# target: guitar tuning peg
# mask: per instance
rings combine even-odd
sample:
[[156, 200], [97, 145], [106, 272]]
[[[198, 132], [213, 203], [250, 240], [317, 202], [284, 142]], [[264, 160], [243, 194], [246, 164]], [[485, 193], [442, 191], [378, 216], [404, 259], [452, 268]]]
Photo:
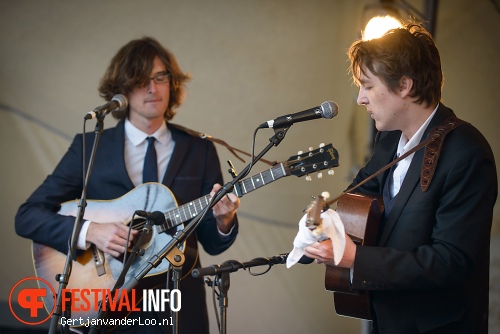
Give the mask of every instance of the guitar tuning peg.
[[329, 198], [330, 197], [330, 193], [327, 191], [325, 191], [321, 193], [321, 195], [325, 200]]
[[328, 175], [331, 175], [329, 176], [334, 175], [334, 170], [333, 169], [329, 169], [328, 171]]
[[311, 181], [312, 179], [310, 175], [306, 175], [305, 180], [307, 181]]
[[325, 146], [325, 144], [324, 143], [320, 143], [319, 146], [319, 148], [321, 148]]
[[303, 151], [298, 151], [297, 156], [298, 154], [299, 158], [300, 160], [300, 155], [304, 154], [303, 153]]
[[309, 151], [313, 151], [315, 149], [313, 147], [309, 147]]
[[322, 179], [323, 175], [322, 176], [322, 172], [318, 172], [317, 174], [317, 178], [320, 179]]

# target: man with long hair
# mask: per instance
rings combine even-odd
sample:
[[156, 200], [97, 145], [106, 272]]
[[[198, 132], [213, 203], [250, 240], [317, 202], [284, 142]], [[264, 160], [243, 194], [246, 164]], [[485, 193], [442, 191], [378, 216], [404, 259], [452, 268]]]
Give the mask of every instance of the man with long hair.
[[[112, 112], [119, 121], [115, 127], [104, 130], [100, 138], [94, 165], [87, 189], [87, 198], [94, 200], [110, 200], [118, 198], [145, 182], [159, 182], [169, 188], [178, 204], [188, 203], [208, 194], [214, 195], [220, 188], [223, 180], [217, 153], [212, 142], [190, 135], [170, 122], [184, 99], [184, 86], [189, 77], [182, 72], [174, 56], [153, 38], [145, 37], [130, 42], [121, 48], [113, 58], [99, 86], [99, 92], [104, 99], [110, 100], [117, 94], [123, 94], [130, 102], [125, 110]], [[58, 214], [59, 204], [77, 198], [81, 195], [83, 182], [82, 159], [83, 136], [79, 133], [55, 169], [19, 209], [16, 219], [16, 232], [22, 236], [51, 247], [63, 253], [68, 253], [68, 240], [72, 232], [75, 218]], [[206, 252], [213, 255], [223, 252], [234, 242], [238, 231], [236, 211], [240, 203], [236, 195], [231, 193], [222, 198], [207, 215], [187, 241], [184, 250], [186, 259], [180, 284], [182, 294], [179, 327], [181, 333], [208, 333], [208, 318], [205, 299], [205, 289], [203, 280], [191, 277], [190, 272], [194, 267], [200, 267], [198, 252], [198, 241]], [[137, 236], [138, 231], [133, 230], [129, 236], [129, 227], [119, 221], [105, 222], [84, 220], [78, 236], [77, 248], [84, 251], [93, 243], [97, 248], [113, 257], [121, 257]], [[123, 326], [116, 328], [116, 332], [151, 333], [167, 333], [171, 331], [171, 323], [164, 326]], [[144, 163], [149, 144], [156, 154], [156, 164], [147, 178], [143, 175]], [[143, 319], [152, 317], [162, 323], [161, 319], [171, 318], [168, 311], [142, 314]], [[86, 147], [92, 147], [95, 133], [86, 133]], [[167, 278], [164, 274], [156, 279], [166, 287]], [[130, 217], [140, 207], [141, 203], [135, 203], [138, 207], [130, 207]], [[90, 153], [88, 149], [86, 159], [88, 164]], [[137, 317], [142, 315], [130, 314]]]

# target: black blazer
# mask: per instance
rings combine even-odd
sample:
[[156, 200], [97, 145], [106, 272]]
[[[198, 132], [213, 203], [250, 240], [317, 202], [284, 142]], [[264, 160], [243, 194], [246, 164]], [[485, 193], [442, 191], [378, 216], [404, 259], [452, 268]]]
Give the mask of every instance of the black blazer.
[[[353, 288], [372, 291], [372, 306], [380, 333], [488, 333], [488, 314], [490, 233], [498, 188], [495, 161], [489, 144], [476, 128], [466, 122], [449, 133], [445, 139], [432, 183], [427, 191], [423, 192], [420, 186], [420, 174], [423, 158], [424, 148], [416, 152], [390, 214], [384, 224], [379, 236], [378, 247], [358, 246], [354, 265]], [[355, 185], [392, 160], [396, 151], [401, 131], [378, 133], [373, 155], [367, 165], [361, 169], [351, 185]], [[388, 172], [360, 187], [359, 192], [380, 195]], [[432, 128], [441, 123], [454, 112], [441, 104], [423, 136], [424, 140]]]
[[[68, 150], [55, 169], [20, 207], [16, 216], [16, 231], [19, 235], [49, 246], [67, 254], [68, 239], [73, 231], [74, 217], [59, 216], [57, 212], [61, 203], [80, 198], [82, 194], [83, 175], [82, 166], [82, 137], [80, 133], [74, 139]], [[192, 201], [209, 193], [214, 183], [222, 184], [223, 180], [216, 150], [212, 142], [192, 136], [167, 123], [175, 143], [173, 154], [162, 181], [174, 194], [179, 205]], [[126, 169], [124, 159], [124, 122], [120, 121], [116, 127], [104, 130], [100, 138], [94, 165], [87, 190], [87, 199], [108, 200], [122, 196], [134, 188]], [[188, 275], [181, 283], [182, 298], [181, 323], [182, 332], [192, 332], [201, 333], [207, 321], [204, 282], [200, 279], [195, 279]], [[185, 251], [187, 262], [196, 262], [196, 267], [200, 267], [197, 249], [197, 240], [201, 243], [207, 253], [214, 255], [223, 252], [233, 243], [238, 232], [237, 218], [235, 218], [235, 227], [229, 237], [223, 237], [219, 234], [213, 215], [209, 212], [194, 234], [188, 239]], [[88, 164], [94, 140], [94, 133], [86, 133], [86, 163]]]

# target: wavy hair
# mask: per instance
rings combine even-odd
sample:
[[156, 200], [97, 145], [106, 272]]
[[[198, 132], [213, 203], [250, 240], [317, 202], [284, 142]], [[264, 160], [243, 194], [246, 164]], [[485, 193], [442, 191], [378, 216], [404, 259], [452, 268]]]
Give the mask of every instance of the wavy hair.
[[[134, 88], [143, 87], [149, 83], [151, 71], [152, 71], [155, 57], [159, 57], [165, 66], [166, 70], [170, 75], [170, 97], [168, 107], [164, 114], [164, 118], [168, 121], [174, 117], [176, 108], [180, 106], [185, 96], [185, 84], [190, 78], [188, 74], [182, 72], [173, 54], [165, 48], [156, 40], [150, 37], [144, 37], [144, 38], [133, 40], [122, 47], [112, 59], [101, 81], [98, 89], [100, 96], [109, 101], [114, 95], [119, 94], [128, 95]], [[120, 120], [126, 118], [129, 113], [129, 107], [126, 110], [113, 112], [113, 117]]]
[[381, 79], [391, 91], [396, 92], [400, 85], [401, 78], [405, 76], [413, 79], [413, 85], [410, 97], [415, 98], [415, 102], [419, 104], [425, 103], [427, 107], [437, 105], [441, 100], [441, 93], [443, 85], [443, 77], [439, 52], [430, 33], [419, 24], [412, 22], [403, 22], [403, 28], [392, 29], [379, 38], [366, 41], [358, 40], [351, 45], [347, 53], [351, 64], [349, 69], [353, 76], [354, 82], [359, 86], [359, 79], [365, 68]]

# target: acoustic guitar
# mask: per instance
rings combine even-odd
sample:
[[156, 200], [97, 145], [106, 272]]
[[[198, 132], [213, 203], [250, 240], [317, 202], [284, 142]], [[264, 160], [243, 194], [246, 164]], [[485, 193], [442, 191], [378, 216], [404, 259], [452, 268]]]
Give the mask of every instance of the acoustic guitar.
[[[376, 197], [358, 194], [351, 194], [347, 193], [342, 196], [337, 203], [337, 211], [344, 225], [345, 231], [357, 245], [366, 246], [375, 246], [380, 223], [384, 209], [383, 201]], [[350, 269], [327, 265], [325, 275], [325, 288], [330, 291], [333, 291], [335, 311], [339, 315], [370, 320], [372, 319], [370, 303], [370, 293], [366, 290], [356, 290], [351, 288], [350, 279]], [[318, 209], [320, 207], [320, 212], [328, 208], [322, 196], [318, 196], [318, 199], [310, 205], [310, 209], [311, 215], [306, 222], [306, 224], [312, 232], [321, 226]]]
[[[88, 200], [83, 219], [102, 223], [120, 221], [134, 229], [143, 230], [144, 219], [132, 222], [132, 214], [138, 209], [148, 211], [160, 211], [165, 214], [166, 224], [153, 226], [141, 245], [144, 254], [135, 258], [125, 278], [125, 283], [142, 270], [150, 258], [158, 253], [172, 238], [172, 234], [183, 228], [183, 223], [197, 216], [210, 203], [210, 194], [178, 207], [174, 196], [166, 186], [158, 183], [146, 183], [135, 188], [121, 197], [111, 200]], [[242, 180], [235, 185], [233, 192], [239, 197], [281, 178], [292, 175], [301, 176], [338, 166], [338, 151], [330, 144], [308, 152], [292, 156], [285, 162], [277, 163], [271, 168], [249, 178]], [[72, 270], [67, 289], [112, 289], [121, 273], [123, 266], [122, 260], [102, 253], [93, 244], [89, 249], [78, 255], [72, 265]], [[56, 275], [62, 273], [66, 260], [66, 255], [48, 246], [33, 242], [32, 248], [35, 271], [37, 276], [53, 283]], [[90, 310], [83, 310], [77, 299], [75, 308], [80, 310], [71, 312], [71, 318], [75, 320], [74, 326], [80, 326], [90, 319], [94, 319], [98, 313], [95, 300], [91, 299], [89, 304], [84, 306]], [[70, 201], [62, 204], [58, 214], [76, 217], [79, 201]], [[166, 272], [170, 266], [170, 262], [163, 261], [145, 275], [144, 281]], [[49, 311], [53, 309], [54, 301], [50, 287], [41, 285], [40, 288], [45, 288], [47, 297], [43, 298], [45, 307]], [[189, 274], [194, 264], [185, 262], [185, 275]], [[185, 245], [178, 245], [182, 252]], [[75, 321], [81, 317], [85, 322]]]

